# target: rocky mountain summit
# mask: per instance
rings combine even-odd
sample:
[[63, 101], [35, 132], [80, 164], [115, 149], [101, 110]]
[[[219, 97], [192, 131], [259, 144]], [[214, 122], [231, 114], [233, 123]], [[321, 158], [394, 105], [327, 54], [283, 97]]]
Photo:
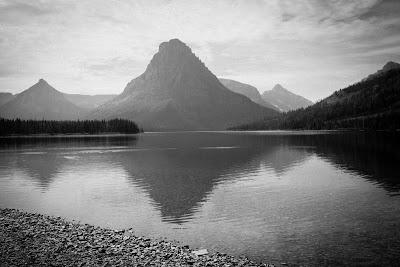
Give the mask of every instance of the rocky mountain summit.
[[96, 119], [122, 118], [131, 119], [139, 123], [144, 129], [171, 130], [219, 130], [243, 123], [252, 121], [269, 116], [275, 115], [277, 111], [260, 106], [244, 96], [228, 90], [218, 79], [192, 51], [187, 45], [177, 39], [173, 39], [160, 44], [158, 52], [153, 56], [144, 73], [129, 82], [121, 94], [98, 108], [88, 116]]

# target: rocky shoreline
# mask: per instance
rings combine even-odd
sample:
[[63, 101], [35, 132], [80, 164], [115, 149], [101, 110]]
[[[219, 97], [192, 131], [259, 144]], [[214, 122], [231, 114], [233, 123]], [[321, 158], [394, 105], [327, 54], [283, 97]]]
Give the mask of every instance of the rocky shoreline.
[[28, 213], [13, 209], [0, 209], [0, 266], [133, 266], [271, 266], [273, 265], [256, 263], [242, 257], [238, 258], [219, 253], [209, 253], [205, 250], [199, 251], [193, 251], [187, 246], [181, 246], [167, 241], [151, 240], [147, 238], [135, 236], [131, 229], [117, 231], [84, 224], [69, 222], [59, 217], [53, 217], [37, 214]]

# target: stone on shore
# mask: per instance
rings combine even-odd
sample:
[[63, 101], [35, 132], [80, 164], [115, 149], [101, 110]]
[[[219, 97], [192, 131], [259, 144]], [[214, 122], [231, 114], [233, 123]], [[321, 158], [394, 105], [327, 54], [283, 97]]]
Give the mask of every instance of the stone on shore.
[[153, 241], [147, 238], [135, 236], [131, 230], [114, 230], [97, 227], [91, 225], [68, 222], [59, 217], [53, 217], [23, 212], [11, 209], [0, 209], [0, 266], [126, 266], [271, 266], [273, 265], [255, 263], [243, 257], [238, 258], [218, 253], [210, 253], [205, 249], [194, 251], [190, 250], [188, 246], [181, 246], [165, 241]]

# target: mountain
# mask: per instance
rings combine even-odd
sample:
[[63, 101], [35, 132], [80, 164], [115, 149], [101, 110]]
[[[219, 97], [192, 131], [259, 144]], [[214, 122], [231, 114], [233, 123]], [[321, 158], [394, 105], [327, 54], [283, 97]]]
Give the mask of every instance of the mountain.
[[219, 81], [227, 88], [232, 91], [236, 93], [241, 94], [247, 97], [254, 102], [258, 104], [268, 108], [277, 110], [279, 111], [276, 107], [269, 103], [263, 100], [257, 88], [248, 84], [243, 83], [233, 80], [229, 79], [219, 78]]
[[268, 118], [249, 124], [236, 127], [236, 129], [340, 129], [344, 128], [392, 130], [395, 129], [400, 129], [400, 68], [385, 68], [386, 64], [382, 69], [373, 75], [359, 82], [341, 90], [336, 91], [330, 96], [309, 107], [289, 112], [276, 117], [272, 119]]
[[92, 95], [72, 94], [66, 94], [65, 92], [64, 97], [68, 100], [77, 106], [86, 109], [93, 109], [109, 101], [115, 97], [117, 95]]
[[299, 95], [293, 93], [283, 87], [279, 84], [276, 84], [271, 91], [265, 91], [262, 96], [263, 100], [273, 105], [281, 111], [286, 112], [291, 110], [295, 110], [299, 108], [303, 108], [309, 106], [313, 104], [313, 102]]
[[396, 69], [400, 69], [400, 64], [392, 61], [389, 61], [384, 65], [382, 69], [379, 70], [373, 74], [370, 75], [362, 81], [366, 80], [371, 79], [375, 77], [380, 76], [387, 72], [388, 71]]
[[0, 107], [0, 117], [7, 118], [35, 119], [58, 120], [70, 120], [77, 119], [85, 113], [85, 110], [77, 106], [70, 102], [65, 98], [64, 94], [58, 91], [51, 86], [44, 80], [40, 79], [36, 84], [21, 93], [16, 95], [12, 100]]
[[4, 92], [0, 92], [0, 106], [1, 106], [13, 99], [15, 97], [12, 93]]
[[244, 96], [231, 91], [221, 84], [217, 77], [194, 55], [189, 47], [178, 39], [174, 39], [161, 43], [158, 52], [153, 56], [144, 73], [128, 83], [123, 92], [112, 100], [102, 105], [87, 117], [100, 119], [119, 118], [132, 119], [146, 130], [218, 130], [270, 116], [275, 115], [277, 111], [260, 106]]

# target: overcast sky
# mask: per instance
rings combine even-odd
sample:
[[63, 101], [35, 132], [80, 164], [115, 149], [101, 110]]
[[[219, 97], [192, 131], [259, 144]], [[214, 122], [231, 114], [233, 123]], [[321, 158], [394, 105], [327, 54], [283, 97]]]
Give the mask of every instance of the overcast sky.
[[99, 94], [120, 93], [129, 81], [142, 73], [161, 42], [174, 38], [178, 38], [189, 45], [215, 75], [255, 85], [261, 92], [270, 89], [277, 83], [312, 100], [320, 99], [335, 91], [359, 80], [380, 68], [389, 60], [400, 61], [400, 0], [248, 0], [244, 1], [224, 0], [197, 1], [109, 0], [34, 0], [0, 0], [0, 90], [16, 93], [28, 88], [40, 78], [44, 78], [58, 90], [72, 93]]

